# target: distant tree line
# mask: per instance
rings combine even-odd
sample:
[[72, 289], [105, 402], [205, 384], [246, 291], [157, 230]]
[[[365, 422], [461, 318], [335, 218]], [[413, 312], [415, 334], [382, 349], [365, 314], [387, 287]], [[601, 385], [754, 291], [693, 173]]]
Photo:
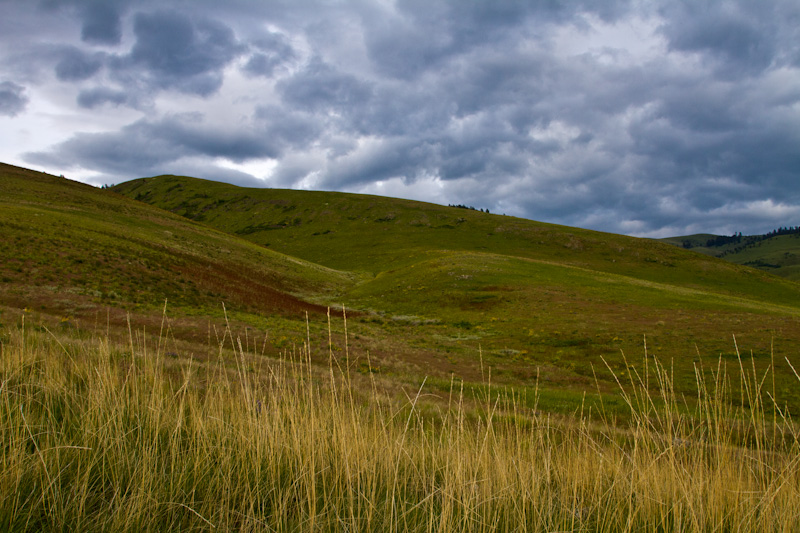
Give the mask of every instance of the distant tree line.
[[474, 208], [476, 207], [457, 204], [448, 204], [448, 207], [454, 207], [464, 209], [466, 209], [488, 213], [490, 212], [488, 208], [484, 210], [483, 208], [479, 209]]
[[[717, 236], [706, 241], [705, 247], [712, 248], [726, 246], [732, 244], [740, 245], [732, 249], [724, 251], [721, 255], [725, 255], [738, 252], [748, 247], [754, 246], [761, 242], [778, 236], [791, 235], [800, 236], [800, 226], [789, 226], [782, 227], [764, 234], [756, 235], [743, 236], [741, 232], [737, 232], [730, 236]], [[696, 244], [689, 240], [684, 240], [682, 243], [684, 248], [692, 248]]]
[[[707, 240], [706, 247], [717, 247], [724, 246], [730, 244], [736, 243], [737, 244], [742, 242], [743, 236], [741, 232], [737, 232], [730, 236], [717, 236], [714, 238]], [[689, 241], [684, 241], [685, 243]]]
[[795, 235], [800, 234], [800, 226], [788, 227], [783, 227], [779, 228], [761, 236], [765, 239], [771, 238], [776, 236], [787, 235]]

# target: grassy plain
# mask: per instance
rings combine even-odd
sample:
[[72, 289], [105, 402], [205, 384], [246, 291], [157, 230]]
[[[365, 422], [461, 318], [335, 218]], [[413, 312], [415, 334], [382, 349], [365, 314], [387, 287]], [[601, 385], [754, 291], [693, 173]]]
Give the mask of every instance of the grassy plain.
[[[402, 385], [428, 375], [432, 385], [448, 384], [452, 376], [477, 389], [490, 367], [494, 382], [529, 392], [536, 386], [543, 405], [551, 412], [572, 413], [586, 398], [597, 402], [595, 376], [601, 390], [614, 396], [617, 387], [610, 372], [629, 373], [626, 360], [638, 361], [645, 349], [672, 365], [676, 391], [692, 396], [695, 368], [709, 358], [735, 361], [733, 334], [742, 350], [762, 372], [774, 358], [776, 387], [793, 409], [800, 406], [787, 360], [800, 367], [796, 348], [800, 343], [800, 284], [653, 241], [551, 225], [469, 210], [380, 197], [303, 191], [257, 190], [188, 178], [168, 177], [139, 180], [105, 190], [5, 165], [0, 170], [0, 253], [0, 324], [27, 307], [38, 320], [78, 329], [104, 327], [113, 338], [124, 337], [128, 319], [156, 330], [165, 300], [175, 320], [173, 331], [181, 343], [180, 357], [205, 357], [210, 339], [218, 337], [224, 305], [235, 326], [265, 332], [265, 353], [271, 357], [306, 342], [318, 347], [328, 344], [327, 307], [348, 309], [352, 352], [371, 355], [374, 371]], [[345, 349], [343, 329], [331, 326], [332, 349], [338, 354]], [[177, 211], [172, 214], [135, 198]]]

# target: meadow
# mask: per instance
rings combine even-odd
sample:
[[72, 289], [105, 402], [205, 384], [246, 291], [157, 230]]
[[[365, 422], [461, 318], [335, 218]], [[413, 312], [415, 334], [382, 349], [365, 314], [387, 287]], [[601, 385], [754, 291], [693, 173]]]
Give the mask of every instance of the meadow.
[[[569, 417], [548, 414], [510, 388], [493, 384], [488, 367], [483, 387], [468, 390], [456, 379], [443, 391], [429, 386], [424, 375], [398, 393], [379, 373], [363, 372], [329, 344], [314, 355], [308, 341], [271, 359], [263, 354], [263, 345], [227, 323], [210, 345], [212, 358], [176, 358], [176, 343], [166, 311], [156, 335], [130, 323], [126, 339], [114, 340], [103, 331], [64, 329], [21, 315], [0, 334], [0, 462], [0, 527], [5, 531], [564, 531], [797, 531], [800, 518], [800, 429], [775, 396], [772, 373], [759, 374], [744, 357], [731, 364], [719, 360], [703, 371], [698, 369], [694, 402], [676, 395], [670, 370], [652, 356], [625, 376], [616, 376], [626, 415], [619, 419], [604, 409], [583, 408]], [[731, 391], [742, 389], [748, 402], [734, 401]], [[313, 358], [327, 359], [327, 365], [312, 364]]]
[[0, 531], [104, 531], [701, 531], [798, 530], [800, 434], [791, 414], [799, 410], [800, 284], [660, 242], [569, 228], [471, 210], [380, 197], [305, 191], [256, 190], [174, 176], [143, 179], [106, 190], [0, 163], [0, 455]]

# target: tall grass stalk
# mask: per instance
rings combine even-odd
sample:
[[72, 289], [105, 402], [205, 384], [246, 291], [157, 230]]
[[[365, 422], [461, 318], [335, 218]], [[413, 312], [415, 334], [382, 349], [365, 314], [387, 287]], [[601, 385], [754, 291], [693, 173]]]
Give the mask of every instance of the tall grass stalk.
[[653, 358], [619, 387], [631, 410], [630, 424], [586, 414], [563, 420], [531, 410], [511, 394], [472, 399], [455, 383], [442, 410], [425, 409], [425, 382], [404, 401], [387, 401], [375, 382], [349, 375], [348, 361], [338, 361], [329, 345], [329, 366], [321, 370], [312, 364], [308, 345], [275, 362], [249, 353], [227, 328], [214, 361], [167, 362], [161, 338], [148, 353], [144, 334], [130, 332], [129, 342], [119, 345], [104, 338], [77, 340], [28, 327], [9, 330], [0, 347], [0, 529], [6, 531], [59, 530], [102, 531], [208, 530], [213, 531], [797, 531], [800, 525], [800, 448], [798, 428], [763, 385], [769, 381], [749, 370], [743, 358], [737, 369], [744, 400], [732, 402], [731, 381], [723, 364], [697, 370], [697, 397], [686, 400], [675, 395], [670, 371]]

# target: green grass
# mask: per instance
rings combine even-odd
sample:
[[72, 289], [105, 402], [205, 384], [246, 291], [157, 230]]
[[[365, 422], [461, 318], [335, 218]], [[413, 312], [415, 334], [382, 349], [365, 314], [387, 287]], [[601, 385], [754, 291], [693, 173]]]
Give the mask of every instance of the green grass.
[[[721, 361], [697, 376], [695, 394], [688, 400], [675, 393], [672, 373], [655, 360], [635, 374], [617, 375], [619, 393], [609, 401], [599, 395], [582, 399], [583, 408], [564, 418], [541, 412], [560, 396], [533, 389], [529, 394], [491, 384], [431, 383], [421, 376], [404, 387], [404, 396], [392, 391], [395, 384], [371, 373], [361, 374], [332, 352], [321, 354], [328, 366], [307, 364], [316, 357], [305, 345], [276, 359], [264, 358], [226, 325], [210, 359], [174, 358], [175, 340], [169, 335], [149, 338], [133, 323], [127, 340], [117, 342], [103, 335], [57, 331], [22, 320], [1, 330], [0, 341], [0, 526], [4, 531], [57, 530], [104, 531], [592, 531], [793, 531], [800, 519], [800, 432], [780, 403], [768, 373], [762, 377], [738, 358], [730, 375]], [[730, 393], [743, 388], [746, 406]]]
[[[702, 531], [793, 530], [800, 519], [800, 433], [788, 413], [798, 412], [799, 286], [791, 281], [660, 243], [415, 202], [345, 194], [243, 189], [186, 178], [155, 178], [117, 186], [127, 196], [4, 165], [0, 175], [0, 407], [0, 530], [21, 530], [533, 531]], [[345, 304], [347, 321], [339, 310], [326, 317], [325, 307]]]
[[329, 192], [242, 188], [227, 184], [186, 177], [163, 176], [120, 183], [113, 190], [290, 255], [333, 268], [360, 273], [367, 278], [401, 267], [405, 267], [451, 252], [480, 252], [546, 261], [674, 285], [695, 287], [743, 297], [794, 304], [800, 294], [800, 286], [764, 274], [686, 252], [661, 242], [548, 224], [523, 219], [413, 201], [373, 196]]

